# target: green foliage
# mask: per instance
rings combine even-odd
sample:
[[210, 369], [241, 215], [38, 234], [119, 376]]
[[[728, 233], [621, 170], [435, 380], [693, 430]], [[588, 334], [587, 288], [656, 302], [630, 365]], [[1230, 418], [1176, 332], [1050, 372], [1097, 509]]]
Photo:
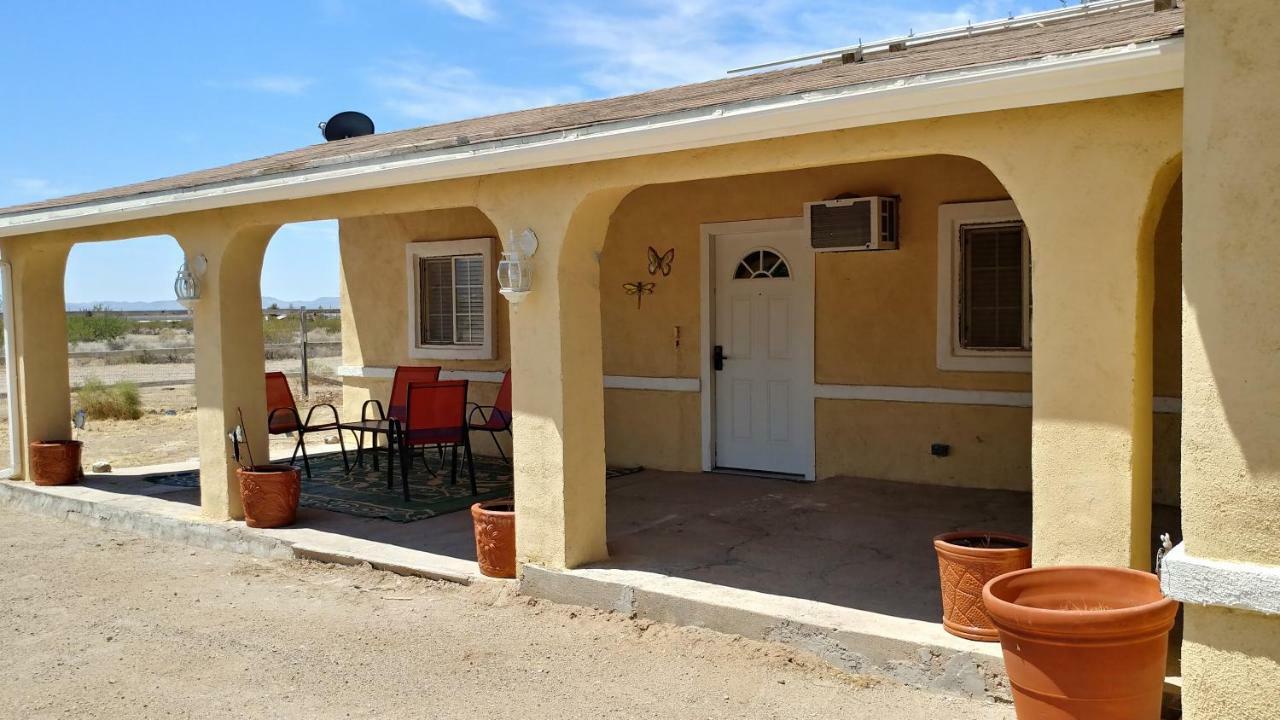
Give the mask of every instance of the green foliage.
[[92, 419], [111, 419], [138, 420], [142, 415], [141, 400], [137, 385], [126, 381], [108, 385], [96, 378], [88, 378], [77, 391], [77, 405], [86, 412], [87, 416]]
[[81, 313], [67, 313], [68, 341], [73, 342], [107, 342], [119, 339], [133, 329], [134, 323], [122, 315], [109, 311], [103, 306], [95, 306], [92, 310]]
[[287, 316], [282, 319], [278, 319], [273, 316], [264, 317], [263, 326], [264, 343], [268, 345], [296, 343], [299, 326], [297, 318], [292, 316]]

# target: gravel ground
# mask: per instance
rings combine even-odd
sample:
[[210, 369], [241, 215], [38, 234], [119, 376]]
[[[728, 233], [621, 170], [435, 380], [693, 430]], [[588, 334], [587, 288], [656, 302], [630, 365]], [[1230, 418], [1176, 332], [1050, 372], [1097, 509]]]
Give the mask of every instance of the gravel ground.
[[370, 570], [296, 561], [267, 561], [187, 547], [30, 516], [0, 507], [0, 604], [0, 717], [203, 718], [837, 718], [888, 720], [1011, 720], [1012, 708], [948, 697], [837, 671], [817, 660], [782, 647], [697, 629], [681, 628], [523, 598], [502, 587], [467, 588]]

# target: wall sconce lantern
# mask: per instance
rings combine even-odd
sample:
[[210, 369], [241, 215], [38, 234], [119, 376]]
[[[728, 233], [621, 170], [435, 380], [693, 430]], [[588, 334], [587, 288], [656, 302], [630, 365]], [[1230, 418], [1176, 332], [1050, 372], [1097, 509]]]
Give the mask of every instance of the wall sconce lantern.
[[519, 303], [531, 290], [533, 272], [531, 258], [536, 252], [538, 243], [536, 235], [531, 228], [526, 228], [517, 235], [514, 231], [510, 232], [507, 250], [503, 252], [502, 258], [497, 267], [497, 277], [501, 294], [512, 304]]
[[184, 307], [191, 311], [196, 301], [200, 298], [200, 278], [204, 273], [207, 267], [207, 260], [204, 255], [200, 254], [188, 261], [184, 260], [178, 271], [174, 284], [174, 291], [178, 302]]

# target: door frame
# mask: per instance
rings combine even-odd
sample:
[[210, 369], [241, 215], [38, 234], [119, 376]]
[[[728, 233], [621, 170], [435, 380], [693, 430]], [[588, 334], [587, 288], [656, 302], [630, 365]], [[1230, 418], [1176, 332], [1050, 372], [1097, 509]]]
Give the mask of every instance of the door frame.
[[[703, 472], [716, 470], [715, 372], [711, 362], [711, 349], [714, 345], [716, 317], [714, 295], [716, 249], [715, 241], [718, 236], [781, 232], [804, 233], [805, 225], [803, 217], [708, 223], [700, 224], [700, 261], [702, 269], [700, 281], [700, 362], [701, 448]], [[816, 480], [815, 398], [814, 369], [816, 358], [815, 327], [815, 300], [816, 292], [815, 253], [806, 246], [798, 257], [788, 257], [788, 261], [798, 265], [809, 277], [810, 298], [802, 298], [804, 325], [803, 332], [807, 333], [810, 350], [809, 362], [801, 379], [800, 389], [809, 411], [799, 419], [799, 427], [805, 437], [806, 457], [804, 479]]]

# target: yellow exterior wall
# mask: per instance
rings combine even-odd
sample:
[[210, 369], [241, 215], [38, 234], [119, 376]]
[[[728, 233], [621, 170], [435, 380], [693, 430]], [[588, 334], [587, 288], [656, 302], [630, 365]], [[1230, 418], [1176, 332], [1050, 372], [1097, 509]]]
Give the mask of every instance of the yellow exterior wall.
[[[1280, 564], [1280, 367], [1280, 325], [1274, 320], [1280, 311], [1280, 205], [1274, 199], [1280, 183], [1280, 148], [1274, 142], [1280, 116], [1280, 69], [1274, 46], [1276, 7], [1270, 0], [1198, 1], [1187, 3], [1184, 245], [1182, 498], [1185, 547], [1188, 556], [1251, 563], [1275, 572]], [[1184, 717], [1188, 720], [1262, 720], [1276, 717], [1280, 689], [1280, 617], [1187, 604], [1182, 661], [1184, 680]]]
[[700, 469], [701, 422], [699, 396], [695, 393], [618, 389], [606, 389], [605, 394], [605, 428], [607, 461], [612, 466], [630, 467], [639, 466], [656, 469], [694, 472]]
[[[818, 434], [817, 457], [819, 477], [846, 475], [910, 482], [997, 489], [1029, 490], [1030, 482], [1031, 409], [1025, 408], [819, 399], [816, 404]], [[940, 458], [930, 456], [930, 445], [938, 441], [952, 445], [950, 457]]]
[[[401, 365], [437, 365], [450, 370], [504, 371], [510, 367], [508, 304], [494, 292], [490, 300], [494, 308], [494, 360], [423, 359], [409, 357], [408, 269], [406, 263], [406, 247], [409, 243], [486, 237], [494, 239], [494, 266], [501, 250], [494, 224], [475, 207], [366, 216], [339, 220], [344, 365], [391, 368]], [[344, 415], [358, 418], [362, 403], [370, 398], [386, 402], [391, 390], [391, 379], [344, 377]], [[497, 383], [473, 382], [472, 400], [491, 404], [498, 391]], [[496, 452], [487, 432], [473, 435], [475, 453], [490, 454]], [[504, 438], [504, 450], [510, 450]]]
[[1187, 720], [1271, 720], [1277, 716], [1277, 701], [1280, 690], [1280, 618], [1219, 607], [1186, 606], [1181, 661], [1183, 677], [1183, 717]]
[[[700, 224], [798, 215], [804, 202], [846, 194], [901, 196], [901, 249], [882, 253], [826, 253], [816, 256], [815, 377], [817, 384], [928, 387], [968, 390], [1030, 391], [1029, 373], [941, 371], [936, 365], [937, 217], [940, 204], [1008, 198], [1008, 192], [983, 164], [954, 155], [913, 158], [649, 186], [632, 191], [614, 213], [601, 260], [601, 297], [606, 375], [698, 378], [700, 357]], [[815, 433], [818, 477], [851, 476], [1030, 491], [1031, 412], [1028, 408], [853, 401], [819, 399], [816, 406]], [[606, 393], [607, 451], [610, 463], [692, 471], [701, 468], [699, 408], [695, 394], [615, 389]], [[1156, 233], [1157, 286], [1155, 312], [1157, 395], [1178, 396], [1181, 204], [1179, 187], [1165, 206]], [[1158, 502], [1177, 504], [1178, 416], [1156, 414], [1154, 495]], [[647, 271], [647, 247], [677, 251], [670, 277], [650, 277]], [[656, 281], [655, 292], [640, 303], [623, 291], [623, 282]], [[933, 441], [952, 444], [952, 456], [940, 460], [928, 454]]]

